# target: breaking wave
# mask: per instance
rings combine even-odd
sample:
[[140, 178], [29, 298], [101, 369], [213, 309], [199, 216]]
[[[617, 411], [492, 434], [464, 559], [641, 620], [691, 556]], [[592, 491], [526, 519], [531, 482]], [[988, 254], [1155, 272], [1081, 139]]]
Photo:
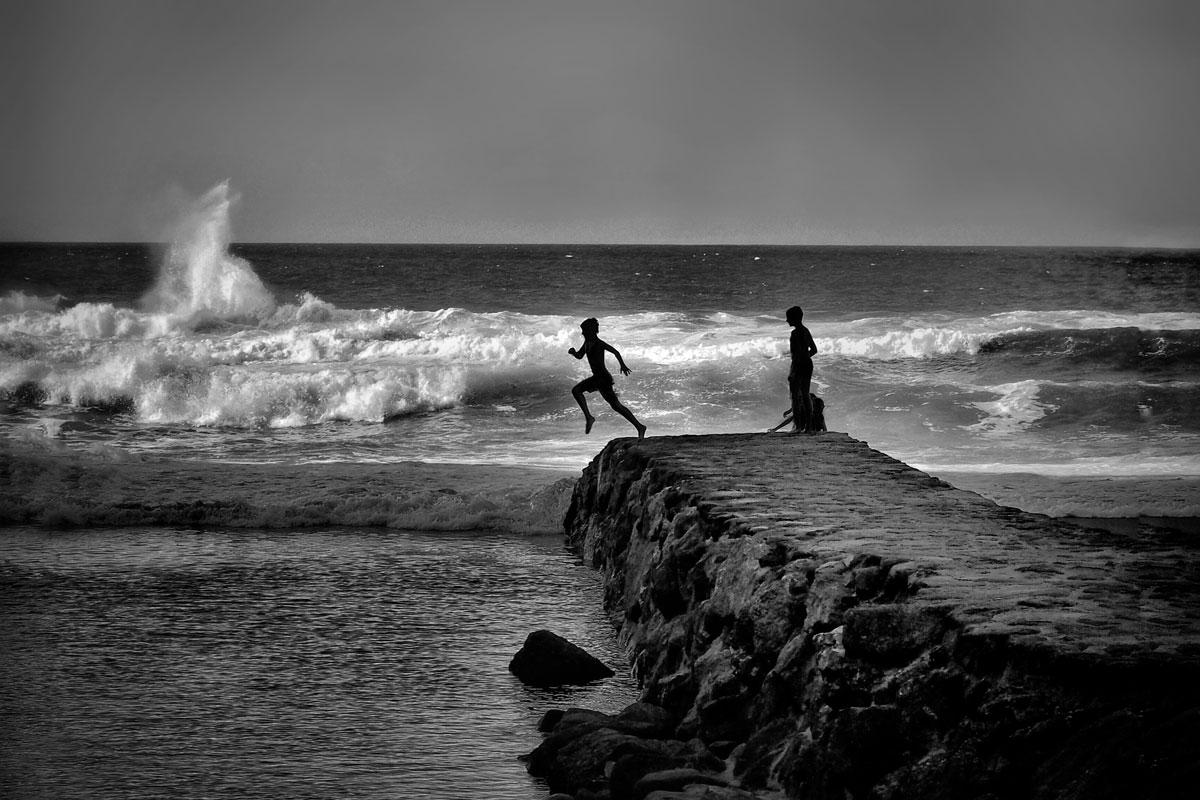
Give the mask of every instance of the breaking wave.
[[[342, 309], [306, 293], [294, 303], [277, 304], [256, 324], [227, 320], [196, 325], [197, 316], [84, 303], [59, 310], [53, 298], [23, 298], [0, 318], [0, 391], [12, 401], [131, 411], [143, 423], [247, 427], [292, 427], [336, 421], [382, 421], [404, 415], [458, 407], [524, 393], [531, 403], [562, 393], [576, 366], [564, 352], [579, 339], [574, 319], [507, 312], [479, 313], [464, 310]], [[1021, 378], [1048, 381], [1063, 362], [1081, 370], [1097, 367], [1135, 371], [1150, 380], [1157, 371], [1196, 362], [1200, 356], [1200, 314], [1122, 316], [1120, 328], [1077, 328], [1098, 315], [1075, 312], [1029, 312], [962, 320], [863, 319], [843, 324], [815, 324], [813, 330], [822, 358], [869, 366], [948, 356], [974, 358], [994, 368], [987, 383], [962, 389], [988, 391]], [[658, 409], [684, 411], [695, 400], [767, 385], [786, 362], [786, 337], [776, 320], [722, 314], [701, 318], [663, 313], [643, 313], [614, 318], [606, 323], [619, 330], [622, 353], [639, 371]]]
[[339, 526], [368, 526], [410, 530], [495, 530], [521, 534], [558, 533], [575, 480], [551, 472], [467, 465], [385, 464], [250, 464], [142, 459], [108, 449], [80, 453], [48, 441], [0, 441], [7, 483], [0, 490], [0, 524], [33, 524], [55, 526], [122, 527], [139, 525], [244, 528], [285, 528]]

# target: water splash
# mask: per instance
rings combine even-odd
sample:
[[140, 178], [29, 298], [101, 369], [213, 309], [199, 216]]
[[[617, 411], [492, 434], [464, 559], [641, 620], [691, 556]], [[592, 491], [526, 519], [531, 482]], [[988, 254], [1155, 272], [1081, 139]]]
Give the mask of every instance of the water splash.
[[271, 315], [276, 305], [274, 297], [254, 272], [250, 263], [228, 252], [231, 239], [230, 210], [239, 197], [230, 193], [228, 181], [223, 181], [204, 194], [175, 225], [155, 286], [142, 298], [141, 305], [146, 311], [166, 314], [186, 321], [193, 326], [215, 320], [235, 322], [259, 322]]

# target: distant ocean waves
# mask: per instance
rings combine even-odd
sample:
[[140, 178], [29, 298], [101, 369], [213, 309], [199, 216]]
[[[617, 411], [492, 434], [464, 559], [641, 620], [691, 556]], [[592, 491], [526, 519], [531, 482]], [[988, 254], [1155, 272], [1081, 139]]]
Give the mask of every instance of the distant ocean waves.
[[[1056, 517], [1120, 520], [1144, 520], [1154, 526], [1200, 534], [1200, 474], [1193, 474], [1126, 476], [1036, 473], [1032, 472], [960, 471], [956, 465], [927, 465], [922, 468], [959, 488], [976, 492], [1002, 505]], [[1173, 465], [1158, 465], [1168, 470]]]
[[[578, 339], [577, 319], [510, 312], [480, 313], [451, 308], [426, 313], [401, 309], [339, 309], [307, 294], [298, 305], [281, 304], [264, 320], [251, 324], [85, 303], [58, 310], [53, 299], [9, 294], [0, 311], [0, 390], [10, 402], [126, 411], [142, 423], [261, 428], [297, 427], [335, 421], [379, 422], [402, 415], [491, 402], [535, 401], [560, 395], [582, 372], [565, 350]], [[991, 385], [1107, 369], [1153, 377], [1181, 369], [1200, 360], [1200, 314], [1170, 313], [1119, 316], [1085, 312], [1015, 312], [976, 318], [869, 318], [812, 325], [824, 364], [838, 359], [867, 380], [892, 386], [954, 367], [972, 367]], [[648, 383], [637, 384], [647, 403], [664, 412], [688, 410], [690, 397], [720, 403], [720, 390], [756, 381], [764, 360], [775, 360], [786, 373], [786, 328], [773, 318], [650, 312], [606, 318], [603, 329]]]
[[[0, 430], [11, 442], [83, 452], [175, 461], [362, 465], [413, 462], [578, 471], [608, 439], [633, 431], [593, 395], [598, 427], [587, 437], [569, 390], [588, 370], [566, 350], [579, 342], [578, 319], [564, 315], [443, 309], [340, 308], [306, 292], [293, 303], [275, 302], [221, 317], [206, 303], [161, 300], [130, 308], [12, 292], [0, 302]], [[819, 347], [813, 387], [826, 401], [826, 423], [919, 468], [970, 473], [1159, 478], [1200, 474], [1200, 313], [1173, 311], [1124, 313], [1066, 309], [968, 315], [947, 313], [815, 319], [810, 326]], [[776, 316], [656, 310], [605, 316], [600, 333], [620, 350], [634, 373], [616, 378], [619, 395], [657, 435], [761, 431], [776, 424], [787, 402], [787, 326]], [[363, 524], [409, 524], [441, 503], [472, 526], [487, 515], [464, 496], [427, 494], [401, 514], [393, 508], [344, 507], [328, 518]], [[257, 525], [294, 517], [285, 504], [274, 504]], [[1137, 516], [1142, 506], [1128, 502], [1109, 510]], [[240, 512], [208, 510], [234, 520]]]

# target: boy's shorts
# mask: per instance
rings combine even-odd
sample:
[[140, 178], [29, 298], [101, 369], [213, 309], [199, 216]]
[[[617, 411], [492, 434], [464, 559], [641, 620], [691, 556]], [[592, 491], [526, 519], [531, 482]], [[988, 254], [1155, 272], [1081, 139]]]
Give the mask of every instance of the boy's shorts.
[[605, 400], [615, 400], [616, 396], [613, 386], [613, 380], [610, 376], [606, 379], [600, 376], [593, 375], [581, 382], [578, 386], [582, 391], [587, 392], [598, 391]]

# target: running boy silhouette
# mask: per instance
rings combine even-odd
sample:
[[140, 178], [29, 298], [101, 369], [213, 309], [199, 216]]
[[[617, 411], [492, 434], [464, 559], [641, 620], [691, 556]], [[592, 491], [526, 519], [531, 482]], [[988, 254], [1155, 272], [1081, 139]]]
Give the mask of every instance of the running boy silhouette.
[[803, 310], [798, 306], [793, 306], [786, 311], [786, 320], [794, 329], [790, 336], [791, 367], [788, 379], [791, 397], [793, 433], [815, 433], [813, 405], [810, 393], [813, 370], [812, 356], [817, 353], [817, 348], [810, 332], [803, 324]]
[[598, 391], [611, 407], [636, 427], [639, 439], [644, 438], [646, 426], [640, 423], [633, 413], [621, 403], [613, 389], [614, 379], [605, 364], [605, 350], [612, 352], [617, 359], [621, 373], [627, 376], [631, 371], [624, 362], [620, 353], [613, 347], [598, 337], [599, 324], [596, 318], [588, 318], [581, 323], [580, 327], [584, 336], [583, 345], [578, 349], [571, 347], [568, 352], [578, 360], [586, 356], [593, 374], [573, 387], [572, 393], [584, 414], [586, 423], [585, 433], [590, 433], [596, 419], [591, 414], [584, 396], [586, 392]]

